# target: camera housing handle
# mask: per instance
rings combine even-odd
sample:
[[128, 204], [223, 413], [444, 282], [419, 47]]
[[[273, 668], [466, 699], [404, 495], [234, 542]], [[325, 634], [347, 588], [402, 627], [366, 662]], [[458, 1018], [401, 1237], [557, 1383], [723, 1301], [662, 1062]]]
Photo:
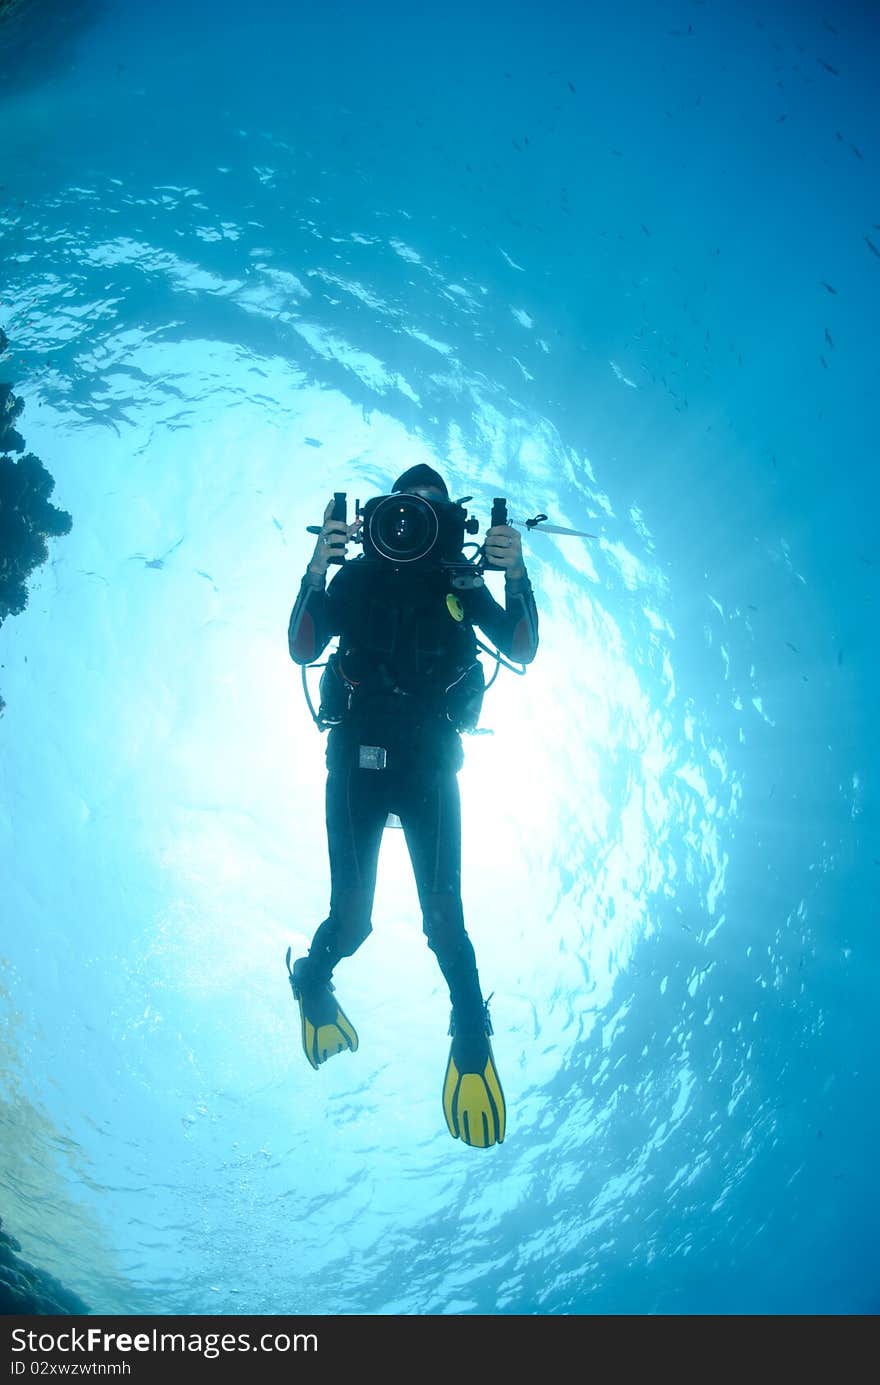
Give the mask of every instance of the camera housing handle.
[[[341, 521], [347, 524], [347, 495], [343, 492], [334, 492], [334, 502], [331, 517], [332, 521]], [[342, 565], [345, 561], [343, 557], [331, 557], [328, 561], [328, 565]]]
[[[491, 512], [490, 527], [508, 524], [508, 519], [506, 497], [494, 497]], [[498, 565], [491, 562], [486, 558], [484, 548], [481, 566], [482, 570], [499, 571], [503, 570]]]

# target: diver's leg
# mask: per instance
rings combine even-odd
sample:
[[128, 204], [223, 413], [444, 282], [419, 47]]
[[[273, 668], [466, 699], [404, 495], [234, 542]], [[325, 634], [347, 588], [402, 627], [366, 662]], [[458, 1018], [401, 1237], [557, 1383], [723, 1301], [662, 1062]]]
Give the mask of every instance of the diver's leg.
[[484, 1009], [474, 950], [465, 928], [461, 895], [461, 817], [459, 787], [455, 772], [450, 770], [403, 784], [399, 798], [399, 813], [413, 867], [423, 918], [423, 927], [428, 945], [435, 954], [450, 991], [450, 997], [456, 1012], [476, 1024], [482, 1021]]
[[347, 767], [329, 772], [326, 793], [326, 813], [331, 872], [331, 904], [329, 917], [318, 927], [308, 954], [290, 965], [290, 949], [287, 960], [293, 994], [299, 1005], [303, 1048], [309, 1062], [316, 1068], [336, 1053], [359, 1048], [356, 1030], [336, 1000], [330, 978], [339, 958], [351, 955], [371, 932], [371, 913], [382, 832], [387, 813], [384, 801], [387, 792], [378, 772]]
[[442, 1092], [444, 1115], [451, 1135], [472, 1146], [484, 1148], [503, 1142], [506, 1128], [506, 1104], [495, 1064], [490, 1039], [492, 1031], [487, 1005], [483, 1001], [474, 951], [464, 925], [460, 885], [461, 827], [459, 787], [454, 769], [434, 775], [421, 784], [411, 783], [400, 794], [398, 811], [405, 832], [422, 907], [424, 931], [449, 987], [452, 1009], [450, 1032], [452, 1039]]
[[371, 932], [371, 915], [375, 891], [379, 853], [388, 809], [384, 771], [348, 767], [328, 773], [326, 789], [326, 820], [331, 879], [330, 914], [316, 930], [308, 955], [310, 981], [316, 984], [327, 984], [339, 960], [354, 953]]

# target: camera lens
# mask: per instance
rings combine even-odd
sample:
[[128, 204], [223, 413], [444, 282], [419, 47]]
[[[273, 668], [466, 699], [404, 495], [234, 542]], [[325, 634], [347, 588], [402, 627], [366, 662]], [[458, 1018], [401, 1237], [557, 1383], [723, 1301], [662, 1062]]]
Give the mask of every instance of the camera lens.
[[383, 500], [376, 508], [369, 519], [369, 537], [376, 552], [387, 559], [397, 562], [413, 562], [424, 558], [435, 545], [439, 530], [437, 514], [428, 502], [418, 496], [396, 495]]

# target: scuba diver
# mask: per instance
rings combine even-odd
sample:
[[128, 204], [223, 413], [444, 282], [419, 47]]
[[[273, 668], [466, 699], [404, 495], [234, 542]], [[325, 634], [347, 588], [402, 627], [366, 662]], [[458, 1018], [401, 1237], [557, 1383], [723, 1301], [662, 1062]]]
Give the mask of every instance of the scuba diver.
[[[330, 504], [289, 620], [289, 655], [303, 668], [318, 659], [334, 635], [340, 639], [323, 672], [318, 727], [328, 729], [325, 807], [331, 878], [329, 914], [315, 932], [308, 954], [287, 965], [300, 1013], [304, 1054], [316, 1069], [333, 1054], [358, 1049], [358, 1034], [336, 999], [331, 978], [340, 959], [352, 956], [372, 931], [371, 918], [382, 834], [391, 814], [399, 819], [413, 868], [427, 944], [435, 954], [449, 990], [451, 1047], [441, 1096], [449, 1132], [470, 1146], [489, 1147], [504, 1140], [506, 1107], [492, 1052], [488, 1002], [483, 998], [474, 949], [465, 927], [461, 895], [461, 822], [458, 772], [464, 761], [461, 734], [476, 730], [485, 684], [474, 627], [479, 627], [502, 654], [524, 666], [534, 660], [538, 645], [538, 616], [518, 534], [511, 525], [492, 522], [483, 543], [481, 568], [463, 554], [464, 532], [476, 533], [477, 520], [467, 520], [463, 502], [452, 502], [441, 475], [422, 463], [399, 476], [389, 495], [369, 501], [352, 525]], [[505, 572], [505, 606], [494, 600], [479, 574], [486, 568]], [[355, 539], [364, 549], [355, 560], [345, 561], [346, 545]], [[325, 590], [328, 566], [342, 565]]]

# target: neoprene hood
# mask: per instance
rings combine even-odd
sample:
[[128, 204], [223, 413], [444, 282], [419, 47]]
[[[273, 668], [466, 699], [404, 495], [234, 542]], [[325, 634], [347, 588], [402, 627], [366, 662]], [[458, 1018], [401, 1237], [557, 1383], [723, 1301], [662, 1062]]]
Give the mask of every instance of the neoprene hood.
[[440, 474], [425, 464], [418, 464], [405, 472], [393, 483], [392, 493], [408, 491], [415, 487], [435, 487], [443, 493], [444, 497], [448, 499], [448, 490]]

